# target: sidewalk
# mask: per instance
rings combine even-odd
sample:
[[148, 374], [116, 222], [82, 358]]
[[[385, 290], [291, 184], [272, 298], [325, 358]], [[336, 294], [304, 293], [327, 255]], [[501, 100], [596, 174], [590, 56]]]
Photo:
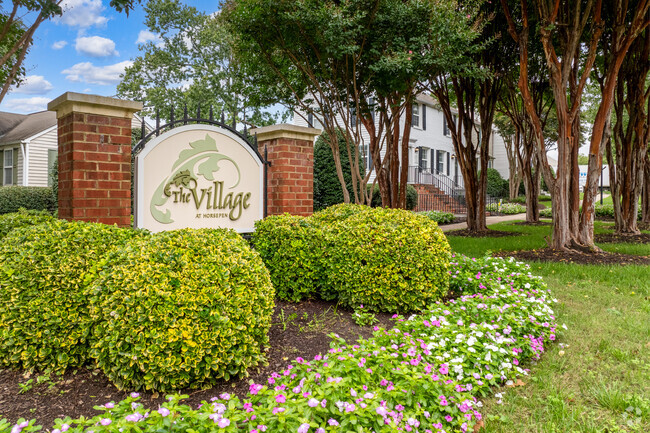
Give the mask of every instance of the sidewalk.
[[[497, 216], [490, 216], [486, 217], [487, 225], [495, 224], [496, 223], [517, 220], [526, 220], [526, 213], [521, 213], [520, 214]], [[468, 228], [466, 222], [458, 223], [444, 225], [439, 226], [443, 232], [454, 230], [459, 230]]]

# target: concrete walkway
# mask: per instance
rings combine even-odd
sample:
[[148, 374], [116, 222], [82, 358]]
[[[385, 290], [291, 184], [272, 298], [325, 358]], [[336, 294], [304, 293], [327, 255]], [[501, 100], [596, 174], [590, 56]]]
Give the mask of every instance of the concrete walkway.
[[[526, 213], [521, 213], [520, 214], [497, 216], [490, 216], [486, 217], [487, 225], [503, 222], [517, 220], [526, 220]], [[459, 230], [468, 228], [466, 222], [458, 223], [444, 225], [439, 226], [443, 232], [454, 230]]]

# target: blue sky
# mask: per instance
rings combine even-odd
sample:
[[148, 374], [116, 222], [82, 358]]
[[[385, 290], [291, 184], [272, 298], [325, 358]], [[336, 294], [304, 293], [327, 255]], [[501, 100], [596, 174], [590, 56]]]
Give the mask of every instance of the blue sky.
[[[34, 43], [25, 61], [27, 82], [6, 95], [0, 106], [0, 111], [27, 113], [45, 110], [48, 102], [68, 91], [106, 96], [115, 95], [119, 77], [131, 60], [139, 55], [138, 43], [154, 40], [156, 36], [148, 32], [144, 24], [143, 6], [138, 4], [128, 17], [123, 13], [118, 13], [109, 6], [109, 0], [65, 0], [63, 15], [42, 24], [36, 31]], [[185, 1], [185, 3], [207, 12], [214, 12], [218, 7], [218, 0]], [[34, 18], [27, 16], [25, 21], [30, 22]]]

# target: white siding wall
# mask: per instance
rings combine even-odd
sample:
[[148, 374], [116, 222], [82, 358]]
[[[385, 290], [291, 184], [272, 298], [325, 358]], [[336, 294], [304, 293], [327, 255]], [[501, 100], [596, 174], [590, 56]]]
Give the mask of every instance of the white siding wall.
[[[417, 166], [419, 161], [418, 153], [414, 150], [420, 147], [424, 147], [428, 149], [441, 150], [445, 152], [442, 156], [443, 166], [443, 174], [449, 173], [449, 177], [454, 180], [456, 160], [449, 157], [449, 169], [447, 172], [447, 153], [451, 156], [454, 152], [452, 138], [443, 134], [444, 128], [444, 113], [431, 105], [426, 105], [420, 101], [420, 126], [411, 128], [409, 150], [409, 166]], [[301, 126], [309, 126], [306, 120], [302, 118], [299, 114], [295, 114], [293, 120], [293, 124]], [[427, 150], [427, 168], [431, 170], [432, 164], [430, 150]], [[363, 127], [361, 127], [362, 134], [362, 139], [366, 144], [368, 141], [368, 135]], [[323, 129], [318, 122], [314, 120], [313, 127]], [[504, 166], [507, 174], [507, 157], [504, 162], [498, 162]], [[382, 149], [381, 154], [383, 158], [386, 149]], [[426, 120], [426, 130], [423, 126], [423, 120]], [[422, 110], [426, 109], [426, 115], [423, 116]], [[374, 173], [370, 179], [371, 183], [374, 179]], [[458, 170], [459, 179], [463, 178]], [[495, 160], [495, 167], [499, 164]], [[435, 163], [432, 167], [436, 168]], [[502, 140], [499, 136], [502, 145]]]
[[509, 165], [504, 141], [502, 137], [495, 131], [493, 131], [492, 138], [492, 150], [491, 155], [495, 158], [493, 162], [493, 166], [501, 175], [505, 180], [509, 179]]
[[16, 146], [18, 147], [14, 147], [14, 157], [17, 157], [17, 185], [23, 185], [23, 166], [24, 168], [22, 152], [20, 146]]
[[55, 128], [29, 142], [29, 175], [28, 182], [29, 186], [48, 186], [48, 150], [52, 149], [57, 150], [57, 129]]

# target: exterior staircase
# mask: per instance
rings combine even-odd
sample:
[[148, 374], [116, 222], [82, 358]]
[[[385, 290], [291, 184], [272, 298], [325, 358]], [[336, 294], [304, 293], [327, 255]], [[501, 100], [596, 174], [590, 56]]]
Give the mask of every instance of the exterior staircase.
[[428, 211], [432, 210], [448, 212], [456, 214], [466, 214], [467, 210], [464, 204], [462, 202], [465, 197], [459, 194], [453, 196], [448, 194], [436, 186], [431, 184], [413, 184], [418, 194], [418, 203], [416, 211]]

